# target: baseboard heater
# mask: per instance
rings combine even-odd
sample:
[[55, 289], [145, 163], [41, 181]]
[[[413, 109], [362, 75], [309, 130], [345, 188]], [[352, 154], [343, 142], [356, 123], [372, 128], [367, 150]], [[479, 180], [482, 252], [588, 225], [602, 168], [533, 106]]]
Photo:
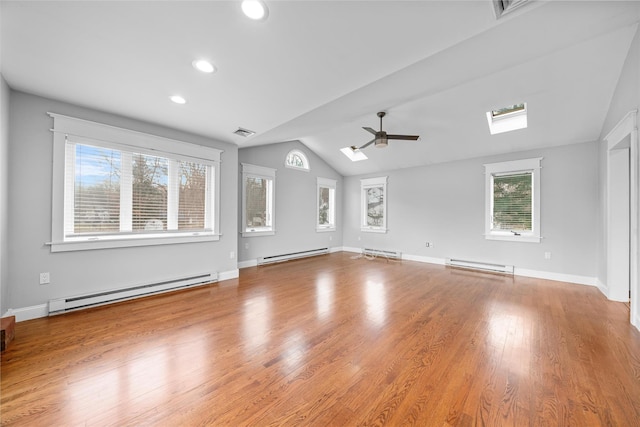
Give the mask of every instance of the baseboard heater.
[[456, 259], [447, 259], [446, 265], [453, 267], [475, 270], [494, 272], [513, 275], [514, 273], [514, 266], [481, 262]]
[[136, 298], [209, 284], [218, 280], [218, 273], [206, 273], [197, 275], [148, 284], [139, 285], [130, 287], [111, 290], [65, 298], [53, 299], [49, 301], [49, 315], [53, 315], [65, 313], [71, 311], [93, 307], [128, 300]]
[[319, 248], [321, 249], [316, 249], [285, 254], [263, 257], [258, 258], [257, 263], [258, 265], [262, 265], [274, 263], [287, 261], [295, 259], [303, 258], [320, 255], [329, 254], [329, 248]]
[[385, 250], [370, 248], [363, 248], [362, 254], [366, 256], [380, 257], [384, 257], [388, 259], [401, 259], [403, 254], [399, 251], [395, 251]]

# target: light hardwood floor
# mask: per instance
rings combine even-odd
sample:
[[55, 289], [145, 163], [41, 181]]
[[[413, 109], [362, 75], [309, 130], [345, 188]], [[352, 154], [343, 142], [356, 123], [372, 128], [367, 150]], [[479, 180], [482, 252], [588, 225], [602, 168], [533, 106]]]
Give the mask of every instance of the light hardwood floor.
[[438, 426], [496, 425], [515, 426], [569, 425], [582, 426], [640, 426], [640, 333], [629, 324], [627, 305], [608, 301], [596, 288], [542, 280], [469, 272], [440, 266], [403, 261], [353, 259], [350, 252], [242, 270], [238, 279], [191, 290], [21, 323], [16, 326], [16, 338], [1, 358], [1, 425], [56, 426], [94, 425], [223, 426], [259, 425], [314, 426], [399, 425]]

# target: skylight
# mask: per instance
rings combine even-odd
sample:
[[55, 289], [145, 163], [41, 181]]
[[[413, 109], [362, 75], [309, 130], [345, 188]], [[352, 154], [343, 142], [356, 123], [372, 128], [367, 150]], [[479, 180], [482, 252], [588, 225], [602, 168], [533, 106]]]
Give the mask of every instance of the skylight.
[[493, 110], [486, 113], [490, 132], [492, 135], [515, 130], [527, 128], [527, 107], [526, 103], [519, 103]]
[[251, 130], [239, 127], [235, 132], [234, 130], [234, 134], [245, 137], [248, 137], [253, 135], [257, 132]]
[[340, 151], [352, 161], [354, 162], [368, 159], [368, 157], [361, 151], [355, 146], [351, 146], [349, 147], [345, 147], [340, 149]]

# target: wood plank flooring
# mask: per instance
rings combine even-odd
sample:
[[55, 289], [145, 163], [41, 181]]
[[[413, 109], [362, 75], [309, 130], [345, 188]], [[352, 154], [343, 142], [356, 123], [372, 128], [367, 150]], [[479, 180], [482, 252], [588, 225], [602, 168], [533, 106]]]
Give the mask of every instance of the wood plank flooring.
[[353, 259], [350, 253], [335, 254], [242, 270], [238, 279], [189, 290], [59, 316], [17, 323], [15, 340], [1, 358], [1, 424], [8, 426], [245, 426], [359, 426], [364, 425], [469, 426], [640, 426], [640, 333], [628, 323], [628, 305], [607, 301], [596, 288], [542, 280], [471, 272], [434, 265], [402, 261]]

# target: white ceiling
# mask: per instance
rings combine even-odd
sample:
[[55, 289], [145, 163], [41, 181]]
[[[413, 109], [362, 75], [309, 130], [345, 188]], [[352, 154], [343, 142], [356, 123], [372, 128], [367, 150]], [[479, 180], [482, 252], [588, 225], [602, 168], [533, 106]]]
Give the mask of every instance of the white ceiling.
[[[267, 1], [270, 11], [266, 22], [252, 22], [241, 14], [239, 1], [149, 1], [1, 2], [0, 69], [8, 84], [15, 89], [200, 134], [243, 147], [298, 140], [346, 176], [509, 152], [597, 140], [640, 17], [640, 2], [582, 1], [535, 2], [497, 20], [490, 1]], [[353, 163], [340, 153], [340, 147], [365, 144], [372, 138], [361, 126], [379, 127], [376, 111], [387, 111], [383, 126], [390, 133], [421, 134], [418, 142], [392, 141], [387, 149], [366, 148], [369, 160]], [[528, 103], [528, 129], [490, 136], [485, 111], [524, 101]], [[190, 66], [194, 58], [210, 58], [219, 71], [205, 76]], [[258, 132], [248, 139], [232, 134], [239, 126]], [[182, 106], [171, 103], [167, 97], [178, 92], [189, 101]]]

